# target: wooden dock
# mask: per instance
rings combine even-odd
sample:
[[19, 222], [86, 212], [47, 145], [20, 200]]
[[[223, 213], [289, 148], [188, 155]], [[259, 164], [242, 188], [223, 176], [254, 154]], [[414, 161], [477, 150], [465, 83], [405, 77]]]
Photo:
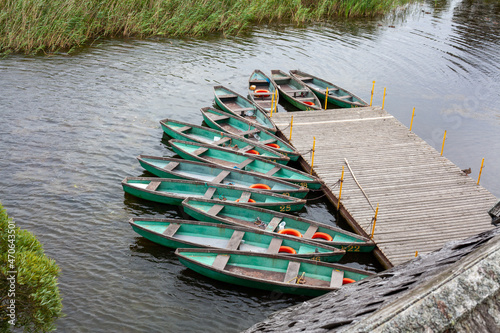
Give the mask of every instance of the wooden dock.
[[336, 207], [342, 169], [344, 165], [344, 179], [341, 198], [341, 213], [356, 232], [366, 235], [371, 234], [373, 217], [378, 203], [379, 207], [373, 240], [379, 245], [376, 255], [383, 265], [388, 268], [414, 258], [416, 253], [425, 254], [439, 249], [448, 241], [462, 239], [493, 228], [488, 211], [499, 199], [479, 185], [445, 157], [412, 132], [391, 115], [379, 107], [366, 107], [351, 109], [336, 109], [321, 111], [285, 112], [274, 114], [272, 118], [285, 138], [289, 138], [291, 117], [293, 116], [293, 128], [291, 142], [303, 156], [301, 163], [309, 172], [314, 136], [316, 140], [313, 172], [324, 181], [327, 187], [325, 192]]

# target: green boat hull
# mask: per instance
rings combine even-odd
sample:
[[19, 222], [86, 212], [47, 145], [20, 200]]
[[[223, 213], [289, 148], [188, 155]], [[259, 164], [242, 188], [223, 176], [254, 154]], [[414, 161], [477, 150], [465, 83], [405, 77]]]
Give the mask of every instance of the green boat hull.
[[[321, 188], [321, 182], [315, 177], [292, 168], [255, 157], [249, 158], [240, 154], [230, 152], [206, 145], [175, 140], [169, 141], [173, 150], [184, 159], [219, 164], [228, 167], [237, 167], [238, 169], [274, 177], [278, 179], [294, 183], [310, 189], [317, 189]], [[206, 149], [201, 153], [197, 153], [200, 148]]]
[[301, 154], [292, 146], [272, 133], [260, 128], [256, 127], [245, 120], [235, 116], [225, 114], [224, 112], [208, 107], [206, 107], [201, 109], [204, 121], [209, 127], [215, 130], [221, 131], [242, 137], [260, 144], [276, 144], [280, 147], [275, 149], [278, 152], [293, 161], [297, 161]]
[[[340, 288], [346, 281], [341, 278], [340, 285], [332, 286], [332, 281], [338, 272], [346, 279], [350, 279], [356, 282], [374, 274], [368, 272], [354, 269], [345, 266], [302, 259], [288, 258], [287, 257], [254, 253], [239, 253], [235, 251], [196, 249], [177, 249], [176, 253], [181, 263], [190, 269], [212, 279], [240, 286], [277, 292], [315, 297]], [[288, 273], [292, 270], [296, 270], [292, 274]], [[301, 279], [303, 283], [298, 282]]]
[[183, 200], [193, 197], [201, 197], [211, 198], [222, 202], [226, 201], [237, 202], [241, 204], [253, 205], [267, 208], [273, 210], [282, 211], [286, 209], [293, 211], [298, 211], [302, 209], [306, 201], [289, 196], [275, 194], [260, 190], [250, 189], [240, 189], [225, 185], [209, 183], [198, 181], [155, 178], [143, 177], [126, 177], [122, 182], [122, 186], [125, 192], [139, 198], [160, 203], [174, 205], [181, 205]]
[[296, 254], [282, 253], [281, 254], [299, 258], [310, 259], [326, 262], [338, 262], [346, 252], [332, 247], [319, 244], [315, 242], [298, 239], [284, 235], [278, 235], [250, 229], [234, 226], [187, 220], [171, 219], [160, 219], [132, 218], [129, 223], [134, 231], [145, 238], [160, 245], [171, 248], [229, 248], [244, 251], [263, 253], [271, 253], [279, 254], [280, 249], [285, 250], [293, 249]]
[[[194, 218], [200, 221], [229, 224], [273, 232], [278, 232], [280, 222], [285, 222], [284, 229], [292, 229], [299, 232], [302, 237], [306, 239], [312, 239], [312, 237], [319, 237], [318, 233], [329, 235], [333, 240], [327, 240], [320, 238], [315, 238], [314, 241], [320, 242], [330, 246], [350, 252], [362, 252], [367, 253], [374, 250], [375, 244], [370, 240], [355, 234], [333, 226], [287, 214], [286, 210], [276, 211], [235, 205], [231, 203], [219, 203], [212, 200], [208, 200], [195, 198], [186, 199], [182, 204], [184, 212]], [[212, 207], [216, 205], [224, 207], [214, 214]], [[276, 218], [279, 222], [273, 222]]]
[[277, 194], [287, 195], [302, 199], [307, 195], [308, 189], [295, 184], [262, 175], [206, 163], [181, 159], [141, 155], [137, 158], [142, 167], [149, 172], [161, 178], [185, 179], [196, 180], [227, 185], [231, 185], [235, 187], [246, 189], [255, 184], [264, 184], [270, 187], [269, 192]]

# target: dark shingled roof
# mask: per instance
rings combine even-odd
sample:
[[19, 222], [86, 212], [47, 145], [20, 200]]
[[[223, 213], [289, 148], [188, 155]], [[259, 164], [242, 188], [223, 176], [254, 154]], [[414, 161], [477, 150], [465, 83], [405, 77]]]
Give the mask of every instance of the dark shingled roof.
[[244, 332], [324, 332], [349, 331], [349, 327], [368, 317], [372, 313], [408, 295], [411, 291], [435, 278], [449, 268], [453, 268], [456, 263], [476, 250], [495, 237], [500, 241], [500, 227], [491, 230], [466, 239], [447, 243], [442, 249], [410, 261], [353, 284], [346, 285], [337, 291], [332, 292], [320, 297], [312, 299], [295, 306], [276, 312], [263, 321], [254, 325]]

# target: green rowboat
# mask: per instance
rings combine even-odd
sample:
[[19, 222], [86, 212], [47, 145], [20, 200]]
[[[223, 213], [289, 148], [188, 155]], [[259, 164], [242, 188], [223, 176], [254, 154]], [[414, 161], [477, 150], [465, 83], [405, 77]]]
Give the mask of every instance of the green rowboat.
[[[274, 99], [274, 105], [277, 105], [279, 98], [279, 94], [275, 94], [277, 87], [275, 83], [265, 74], [259, 70], [255, 70], [250, 76], [248, 84], [249, 88], [248, 94], [251, 101], [268, 112], [270, 112], [273, 101]], [[273, 95], [275, 96], [273, 99]]]
[[254, 126], [254, 124], [236, 116], [208, 107], [200, 109], [205, 122], [211, 128], [235, 135], [243, 137], [251, 141], [271, 147], [280, 153], [288, 157], [293, 161], [297, 161], [300, 155], [300, 153], [292, 146], [284, 140], [269, 132], [259, 127]]
[[321, 110], [321, 103], [316, 96], [305, 84], [284, 72], [279, 70], [271, 70], [271, 77], [277, 86], [280, 93], [284, 99], [294, 106], [301, 110]]
[[367, 238], [361, 236], [344, 230], [340, 228], [307, 219], [284, 213], [283, 210], [279, 212], [254, 207], [244, 206], [228, 202], [223, 202], [199, 198], [189, 198], [182, 202], [184, 212], [198, 220], [203, 221], [237, 225], [252, 228], [264, 230], [271, 232], [282, 232], [302, 238], [309, 239], [351, 252], [370, 252], [375, 248], [375, 244]]
[[328, 87], [328, 96], [327, 107], [334, 108], [334, 107], [347, 108], [369, 106], [366, 102], [357, 96], [342, 88], [332, 83], [312, 75], [296, 70], [291, 70], [290, 74], [295, 78], [303, 83], [324, 103], [326, 95], [326, 90]]
[[345, 284], [359, 281], [374, 274], [369, 272], [337, 264], [320, 262], [312, 260], [295, 258], [273, 254], [235, 251], [223, 249], [177, 249], [175, 253], [183, 265], [207, 277], [217, 280], [246, 287], [268, 290], [290, 294], [296, 294], [310, 296], [318, 296], [340, 288]]
[[231, 185], [235, 187], [246, 189], [256, 184], [263, 184], [269, 187], [269, 192], [280, 194], [289, 195], [293, 197], [302, 198], [306, 196], [308, 189], [295, 184], [267, 176], [228, 167], [224, 167], [219, 165], [181, 159], [166, 157], [159, 157], [144, 155], [140, 155], [136, 158], [144, 169], [157, 176], [163, 178], [185, 179], [198, 180], [220, 184]]
[[264, 110], [257, 106], [249, 100], [241, 95], [229, 89], [222, 86], [215, 86], [214, 89], [215, 102], [222, 110], [241, 117], [252, 122], [256, 125], [274, 133], [278, 130]]
[[200, 161], [208, 163], [213, 163], [228, 167], [235, 167], [242, 170], [263, 174], [300, 185], [312, 189], [317, 189], [321, 187], [320, 181], [315, 177], [299, 170], [263, 159], [255, 155], [251, 157], [237, 152], [232, 152], [222, 148], [205, 144], [175, 140], [171, 139], [169, 142], [174, 151], [183, 158], [190, 160]]
[[345, 251], [315, 242], [288, 236], [235, 226], [189, 220], [169, 219], [133, 218], [129, 222], [135, 232], [155, 243], [172, 248], [219, 248], [223, 249], [286, 255], [294, 257], [317, 260], [327, 262], [338, 262], [344, 255]]
[[240, 205], [245, 204], [281, 211], [289, 209], [294, 212], [302, 209], [306, 201], [301, 199], [288, 196], [271, 193], [265, 190], [236, 188], [230, 185], [225, 185], [209, 183], [201, 181], [185, 180], [167, 178], [145, 177], [126, 177], [122, 182], [123, 190], [127, 193], [146, 200], [173, 205], [181, 205], [184, 199], [194, 197], [214, 199], [221, 202], [228, 201], [235, 202]]
[[283, 155], [273, 148], [253, 142], [242, 137], [215, 130], [211, 128], [196, 125], [170, 119], [162, 119], [160, 123], [164, 132], [172, 138], [180, 140], [197, 142], [209, 144], [225, 148], [231, 151], [235, 151], [247, 154], [254, 154], [266, 159], [271, 159], [281, 164], [287, 164], [290, 159]]

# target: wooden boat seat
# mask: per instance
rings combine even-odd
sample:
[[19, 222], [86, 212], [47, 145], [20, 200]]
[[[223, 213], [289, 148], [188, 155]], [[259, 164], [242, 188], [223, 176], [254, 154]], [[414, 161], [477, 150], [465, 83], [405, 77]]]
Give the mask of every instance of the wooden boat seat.
[[232, 235], [226, 247], [226, 249], [235, 250], [237, 250], [246, 232], [235, 230]]
[[[329, 95], [331, 95], [329, 94], [333, 92], [337, 92], [341, 89], [335, 88], [331, 88], [333, 89], [328, 88]], [[326, 89], [321, 91], [324, 93], [326, 93]]]
[[254, 129], [239, 133], [239, 135], [243, 136], [245, 135], [254, 134], [258, 132], [260, 132], [260, 130], [256, 128], [254, 128]]
[[342, 286], [343, 282], [344, 272], [342, 271], [334, 270], [333, 269], [330, 283], [330, 287], [333, 288], [339, 288]]
[[239, 112], [252, 111], [256, 109], [253, 107], [247, 107], [245, 108], [232, 108], [231, 110], [236, 113], [237, 112]]
[[295, 76], [302, 81], [306, 81], [314, 79], [312, 77], [302, 76]]
[[177, 131], [182, 132], [184, 132], [192, 128], [189, 126], [183, 126], [185, 127], [178, 128]]
[[266, 83], [270, 83], [267, 80], [263, 79], [252, 79], [254, 80], [249, 80], [249, 84], [253, 84]]
[[147, 190], [154, 191], [158, 188], [161, 183], [160, 181], [151, 181], [147, 186], [145, 189]]
[[199, 148], [192, 152], [194, 153], [191, 154], [196, 155], [200, 155], [209, 150], [208, 149], [208, 148], [201, 147]]
[[246, 153], [249, 150], [253, 149], [254, 147], [253, 145], [249, 145], [247, 146], [246, 146], [242, 148], [238, 149], [238, 152], [242, 153]]
[[175, 234], [180, 227], [180, 224], [176, 223], [171, 223], [162, 234], [166, 236], [171, 237]]
[[271, 232], [273, 232], [281, 221], [282, 221], [282, 217], [274, 217], [269, 223], [266, 228], [265, 230]]
[[275, 143], [276, 141], [276, 139], [267, 139], [269, 140], [264, 140], [259, 142], [259, 144], [264, 145], [270, 143]]
[[169, 162], [165, 167], [164, 165], [163, 170], [170, 171], [171, 171], [176, 168], [179, 164], [179, 162]]
[[277, 166], [274, 167], [265, 174], [267, 176], [271, 176], [281, 169], [281, 167]]
[[212, 265], [212, 267], [219, 270], [223, 270], [225, 267], [230, 258], [230, 255], [219, 254], [215, 259]]
[[243, 192], [240, 198], [239, 199], [240, 201], [238, 202], [243, 203], [247, 203], [249, 201], [251, 194], [251, 192], [245, 192], [247, 191]]
[[225, 94], [221, 95], [217, 95], [218, 98], [221, 99], [230, 99], [239, 97], [235, 94]]
[[353, 97], [349, 95], [344, 95], [346, 96], [339, 96], [336, 98], [341, 99], [347, 99]]
[[300, 262], [290, 261], [288, 265], [287, 270], [285, 276], [284, 282], [287, 283], [291, 283], [295, 284], [296, 282], [297, 277], [299, 273], [300, 267]]
[[318, 227], [314, 225], [310, 225], [306, 231], [303, 236], [306, 239], [311, 239], [314, 234], [318, 229]]
[[209, 187], [205, 193], [203, 197], [203, 198], [208, 199], [212, 198], [213, 194], [215, 193], [216, 189], [215, 187]]
[[215, 216], [219, 213], [221, 212], [224, 207], [225, 206], [216, 204], [209, 209], [207, 213], [209, 215]]
[[220, 146], [221, 145], [225, 144], [227, 142], [232, 140], [232, 139], [228, 137], [224, 137], [220, 139], [219, 140], [214, 142], [215, 144]]
[[277, 238], [272, 238], [272, 239], [266, 253], [271, 254], [275, 254], [279, 253], [279, 248], [280, 248], [283, 241], [283, 239]]
[[296, 99], [300, 101], [314, 101], [314, 97], [297, 97]]
[[214, 183], [221, 183], [224, 179], [226, 177], [230, 174], [230, 171], [226, 170], [222, 170], [212, 181]]
[[242, 169], [249, 164], [254, 161], [253, 159], [249, 158], [245, 160], [236, 166], [238, 169]]
[[224, 115], [210, 115], [209, 117], [212, 121], [216, 122], [228, 119], [231, 117]]

